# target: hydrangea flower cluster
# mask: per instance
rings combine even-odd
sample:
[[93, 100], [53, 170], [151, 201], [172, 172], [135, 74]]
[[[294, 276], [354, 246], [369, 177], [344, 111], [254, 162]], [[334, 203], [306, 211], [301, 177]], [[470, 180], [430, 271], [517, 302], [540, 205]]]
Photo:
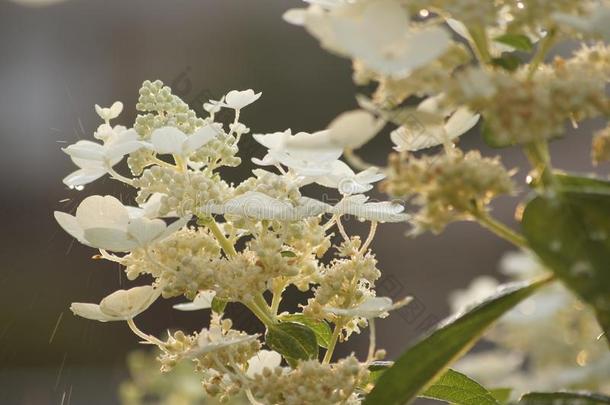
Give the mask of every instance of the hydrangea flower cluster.
[[[201, 118], [159, 81], [145, 81], [142, 87], [137, 107], [140, 112], [132, 129], [110, 123], [120, 115], [123, 106], [118, 101], [108, 108], [95, 107], [103, 122], [93, 136], [101, 142], [82, 140], [63, 149], [80, 169], [63, 179], [68, 187], [80, 189], [105, 175], [136, 189], [135, 205], [129, 207], [113, 196], [89, 196], [80, 203], [74, 215], [57, 211], [54, 216], [66, 232], [85, 245], [99, 250], [99, 257], [122, 265], [129, 279], [152, 278], [151, 284], [114, 292], [98, 303], [73, 303], [70, 310], [82, 317], [99, 321], [125, 321], [140, 339], [159, 348], [161, 369], [167, 372], [182, 362], [194, 362], [207, 395], [225, 400], [245, 394], [254, 404], [302, 404], [316, 398], [323, 403], [356, 402], [369, 387], [367, 366], [384, 355], [375, 348], [373, 320], [408, 302], [376, 297], [374, 286], [381, 273], [370, 247], [378, 223], [406, 221], [402, 206], [392, 202], [372, 202], [363, 194], [386, 176], [376, 168], [356, 173], [340, 159], [346, 145], [357, 146], [375, 133], [380, 123], [366, 112], [347, 113], [336, 120], [325, 130], [313, 133], [285, 131], [251, 136], [269, 150], [264, 157], [252, 160], [262, 168], [253, 170], [253, 176], [236, 185], [225, 182], [218, 169], [239, 165], [239, 141], [251, 131], [240, 119], [240, 111], [262, 95], [251, 90], [231, 91], [219, 100], [204, 104], [210, 116]], [[160, 298], [183, 296], [191, 301], [174, 306], [181, 311], [212, 309], [209, 325], [193, 335], [177, 330], [165, 340], [142, 332], [133, 320]], [[361, 361], [352, 356], [333, 364], [332, 354], [336, 344], [370, 324], [371, 342], [368, 358]], [[228, 303], [241, 303], [266, 326], [265, 338], [236, 330], [223, 312]], [[291, 314], [278, 310], [285, 290], [291, 285], [314, 294], [300, 312]], [[303, 196], [300, 188], [313, 182], [335, 191], [338, 201], [333, 204]], [[349, 235], [342, 224], [347, 216], [371, 222], [371, 230], [364, 242], [358, 235]], [[234, 110], [234, 120], [227, 125], [214, 119], [220, 109]], [[115, 169], [126, 156], [130, 175], [121, 175]], [[330, 251], [336, 257], [327, 263], [322, 258]], [[319, 346], [327, 349], [322, 360], [318, 357]]]

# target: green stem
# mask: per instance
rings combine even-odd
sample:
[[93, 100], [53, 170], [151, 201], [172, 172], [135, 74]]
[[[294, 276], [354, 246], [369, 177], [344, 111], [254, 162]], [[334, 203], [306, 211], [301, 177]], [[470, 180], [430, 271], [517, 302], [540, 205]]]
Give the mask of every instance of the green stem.
[[545, 58], [548, 52], [554, 44], [556, 31], [552, 30], [541, 40], [528, 68], [528, 79], [532, 78], [540, 64], [544, 62], [544, 58]]
[[283, 285], [275, 291], [273, 291], [273, 294], [271, 306], [271, 313], [276, 316], [278, 312], [280, 303], [281, 303], [282, 296], [285, 286]]
[[343, 326], [340, 319], [335, 325], [327, 350], [323, 359], [323, 364], [329, 364], [332, 358], [333, 353], [335, 349], [340, 333]]
[[220, 245], [222, 249], [228, 257], [233, 257], [237, 256], [237, 252], [233, 244], [226, 237], [214, 219], [212, 219], [203, 221], [210, 230]]
[[247, 303], [244, 303], [257, 317], [262, 322], [268, 327], [275, 325], [277, 322], [275, 315], [272, 314], [269, 307], [266, 302], [263, 296], [259, 294], [251, 301]]
[[524, 151], [534, 171], [536, 178], [535, 184], [539, 185], [543, 188], [552, 187], [554, 186], [555, 180], [552, 170], [552, 168], [547, 140], [540, 140], [524, 145]]
[[492, 58], [489, 49], [487, 34], [484, 27], [478, 25], [470, 28], [469, 33], [472, 40], [472, 47], [477, 57], [481, 63], [488, 64], [491, 62]]
[[498, 236], [515, 245], [516, 246], [524, 249], [528, 247], [526, 239], [520, 234], [507, 227], [507, 226], [491, 217], [486, 211], [479, 211], [472, 214], [481, 225], [489, 230]]

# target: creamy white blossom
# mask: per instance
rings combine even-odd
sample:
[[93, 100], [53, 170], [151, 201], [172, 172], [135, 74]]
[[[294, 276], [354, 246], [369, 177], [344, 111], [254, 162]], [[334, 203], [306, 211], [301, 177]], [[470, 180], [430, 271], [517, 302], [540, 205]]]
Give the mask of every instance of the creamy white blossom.
[[143, 142], [140, 141], [139, 136], [133, 129], [127, 129], [121, 126], [111, 127], [103, 123], [96, 132], [96, 138], [103, 140], [103, 144], [98, 143], [86, 140], [82, 140], [62, 149], [65, 153], [69, 155], [74, 163], [80, 168], [63, 179], [63, 183], [70, 187], [80, 187], [90, 183], [100, 178], [106, 174], [128, 154], [133, 152], [145, 146]]
[[337, 161], [333, 162], [331, 172], [324, 176], [315, 179], [316, 183], [326, 187], [337, 189], [340, 193], [345, 195], [354, 194], [360, 194], [373, 189], [373, 183], [377, 182], [385, 178], [385, 174], [378, 168], [369, 168], [356, 174], [348, 165], [338, 159]]
[[173, 155], [187, 157], [200, 148], [215, 138], [221, 130], [211, 125], [206, 125], [190, 135], [185, 134], [180, 130], [174, 127], [164, 127], [154, 130], [150, 140], [152, 149], [159, 154], [171, 154]]
[[173, 305], [174, 309], [182, 311], [194, 311], [199, 310], [208, 309], [212, 307], [212, 302], [216, 294], [214, 290], [208, 290], [199, 292], [192, 302], [182, 303]]
[[351, 308], [346, 309], [342, 308], [328, 307], [324, 311], [340, 316], [355, 317], [359, 317], [367, 319], [371, 319], [380, 317], [382, 318], [387, 316], [390, 311], [397, 309], [408, 304], [413, 299], [410, 297], [405, 298], [395, 303], [389, 297], [368, 297], [361, 303]]
[[257, 354], [248, 360], [248, 365], [246, 373], [248, 377], [254, 378], [254, 376], [258, 374], [262, 374], [265, 369], [273, 370], [277, 367], [280, 366], [282, 358], [280, 354], [275, 351], [271, 350], [260, 350]]
[[101, 107], [96, 104], [95, 109], [96, 113], [105, 121], [107, 122], [119, 116], [123, 109], [123, 105], [120, 101], [116, 101], [109, 107]]
[[347, 196], [340, 202], [333, 207], [330, 212], [337, 215], [350, 215], [360, 219], [382, 222], [400, 222], [405, 221], [410, 217], [404, 213], [404, 207], [400, 204], [387, 201], [381, 202], [367, 202], [369, 198], [361, 194], [355, 195]]
[[90, 196], [81, 202], [74, 216], [59, 211], [55, 211], [55, 218], [63, 229], [80, 242], [89, 246], [101, 249], [120, 252], [126, 252], [140, 247], [144, 247], [154, 242], [165, 238], [186, 224], [187, 219], [180, 219], [168, 226], [162, 219], [150, 219], [140, 215], [130, 217], [130, 211], [117, 199], [111, 196]]
[[252, 89], [242, 90], [244, 91], [233, 90], [226, 94], [225, 99], [223, 106], [226, 107], [231, 108], [235, 110], [239, 110], [250, 104], [251, 104], [260, 98], [262, 94], [261, 92], [255, 93]]
[[144, 311], [160, 296], [161, 290], [149, 286], [133, 287], [128, 290], [118, 290], [101, 300], [100, 304], [84, 303], [73, 303], [70, 308], [74, 314], [88, 319], [104, 322], [111, 321], [126, 321], [132, 319]]

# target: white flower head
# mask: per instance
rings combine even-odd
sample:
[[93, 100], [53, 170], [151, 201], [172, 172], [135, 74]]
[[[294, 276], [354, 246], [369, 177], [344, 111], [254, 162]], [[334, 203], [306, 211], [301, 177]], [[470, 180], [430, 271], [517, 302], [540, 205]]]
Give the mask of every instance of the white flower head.
[[225, 97], [225, 101], [223, 105], [224, 106], [235, 110], [239, 110], [250, 104], [251, 104], [260, 98], [262, 94], [262, 92], [256, 93], [251, 89], [241, 91], [235, 90], [230, 91]]
[[108, 173], [108, 171], [122, 160], [124, 156], [137, 150], [145, 146], [134, 129], [127, 129], [121, 126], [117, 126], [113, 128], [104, 124], [96, 131], [96, 136], [103, 140], [104, 144], [100, 144], [86, 140], [82, 140], [62, 149], [80, 169], [70, 174], [63, 179], [64, 184], [72, 188], [81, 187], [98, 179]]
[[356, 174], [348, 165], [338, 159], [332, 165], [332, 171], [325, 176], [316, 179], [315, 182], [323, 186], [337, 189], [342, 195], [358, 194], [363, 193], [372, 189], [374, 183], [381, 180], [386, 177], [378, 168], [372, 167], [360, 172]]
[[221, 204], [209, 203], [199, 209], [206, 214], [213, 214], [234, 215], [259, 220], [268, 220], [293, 221], [305, 218], [319, 215], [330, 209], [330, 206], [317, 200], [305, 197], [301, 197], [299, 204], [295, 206], [289, 202], [279, 200], [262, 193], [254, 191], [250, 191], [231, 199]]
[[380, 222], [402, 222], [408, 220], [409, 216], [403, 213], [404, 209], [402, 205], [388, 201], [380, 202], [367, 202], [368, 198], [360, 193], [355, 195], [347, 196], [340, 202], [331, 208], [330, 212], [336, 215], [352, 215], [359, 219]]
[[101, 107], [95, 103], [95, 111], [103, 120], [107, 122], [119, 116], [123, 109], [123, 105], [120, 101], [116, 101], [109, 107]]
[[478, 121], [480, 116], [471, 112], [467, 107], [461, 107], [453, 111], [442, 110], [439, 106], [440, 102], [445, 95], [441, 95], [429, 98], [421, 102], [409, 120], [390, 134], [392, 140], [395, 145], [394, 149], [398, 151], [416, 151], [440, 145], [446, 142], [451, 142], [471, 129]]
[[174, 127], [163, 127], [154, 130], [151, 135], [151, 143], [150, 148], [160, 154], [170, 154], [178, 156], [187, 157], [200, 148], [215, 138], [221, 130], [213, 125], [207, 125], [197, 130], [192, 134], [188, 135]]
[[310, 149], [323, 151], [329, 149], [355, 149], [359, 148], [373, 138], [386, 122], [380, 119], [375, 118], [370, 112], [362, 110], [354, 110], [343, 113], [334, 119], [329, 125], [326, 131], [321, 131], [315, 134], [308, 136], [297, 136], [286, 139], [286, 146], [295, 149]]
[[450, 43], [450, 37], [447, 31], [439, 26], [427, 26], [415, 28], [410, 23], [410, 18], [406, 9], [399, 2], [384, 0], [384, 1], [344, 3], [326, 10], [318, 6], [310, 6], [303, 16], [291, 11], [286, 17], [290, 21], [303, 24], [310, 33], [319, 39], [323, 47], [338, 53], [361, 61], [369, 68], [380, 73], [398, 77], [404, 77], [414, 70], [434, 60], [445, 52]]
[[202, 329], [197, 338], [197, 346], [190, 350], [190, 355], [193, 357], [213, 352], [230, 346], [247, 342], [257, 339], [259, 335], [248, 335], [244, 333], [238, 333], [227, 335], [223, 334], [221, 328], [215, 326], [208, 329]]
[[281, 365], [282, 357], [278, 352], [271, 350], [260, 350], [258, 353], [248, 360], [248, 365], [246, 375], [251, 378], [258, 374], [262, 374], [265, 369], [272, 370]]
[[395, 303], [388, 297], [368, 297], [361, 303], [354, 307], [347, 309], [330, 307], [324, 308], [325, 311], [339, 316], [358, 317], [369, 319], [381, 317], [382, 318], [387, 316], [390, 311], [397, 309], [408, 304], [412, 299], [412, 297], [407, 297]]
[[211, 308], [213, 300], [216, 294], [214, 290], [206, 290], [198, 293], [194, 300], [191, 302], [177, 304], [173, 306], [174, 309], [182, 311], [193, 311], [207, 309]]
[[313, 177], [324, 176], [332, 171], [332, 164], [339, 159], [342, 153], [342, 148], [338, 147], [327, 148], [320, 150], [309, 148], [294, 147], [290, 146], [291, 142], [301, 143], [306, 142], [311, 138], [322, 138], [327, 136], [327, 131], [321, 131], [313, 133], [300, 132], [293, 135], [290, 129], [283, 132], [279, 132], [268, 134], [254, 134], [253, 137], [257, 142], [269, 149], [267, 155], [262, 159], [253, 159], [253, 162], [260, 165], [274, 165], [281, 164], [294, 171], [297, 175], [307, 177]]
[[224, 101], [225, 97], [224, 96], [219, 100], [210, 100], [206, 103], [203, 104], [203, 106], [204, 110], [211, 114], [215, 114], [215, 113], [219, 112], [224, 105]]
[[148, 286], [141, 286], [132, 288], [128, 290], [119, 290], [109, 295], [102, 300], [99, 305], [90, 303], [73, 303], [70, 308], [74, 314], [88, 319], [104, 322], [111, 321], [125, 321], [133, 318], [146, 310], [161, 294], [161, 290]]
[[83, 244], [101, 249], [119, 252], [128, 252], [140, 247], [146, 247], [152, 243], [163, 239], [182, 227], [188, 222], [187, 218], [179, 219], [168, 226], [162, 219], [150, 219], [140, 215], [134, 216], [117, 198], [110, 196], [100, 196], [94, 195], [83, 200], [77, 209], [75, 216], [57, 210], [54, 214], [57, 221], [64, 230]]

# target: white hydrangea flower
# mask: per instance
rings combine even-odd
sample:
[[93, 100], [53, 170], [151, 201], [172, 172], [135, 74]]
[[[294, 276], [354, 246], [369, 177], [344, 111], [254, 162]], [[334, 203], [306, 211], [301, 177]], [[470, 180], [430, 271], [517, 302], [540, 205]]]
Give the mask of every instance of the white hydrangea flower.
[[100, 144], [86, 140], [81, 140], [67, 147], [62, 149], [80, 169], [70, 174], [63, 179], [64, 184], [72, 188], [81, 187], [94, 181], [100, 178], [106, 174], [128, 154], [133, 152], [145, 146], [145, 143], [139, 140], [139, 136], [135, 130], [119, 126], [112, 128], [108, 125], [104, 124], [97, 129], [96, 138], [103, 140], [104, 144]]
[[266, 369], [272, 370], [281, 365], [282, 357], [277, 351], [270, 350], [260, 350], [257, 354], [248, 360], [248, 365], [246, 375], [251, 378], [258, 374], [262, 374], [265, 368]]
[[212, 300], [215, 298], [216, 292], [212, 290], [208, 290], [199, 292], [192, 302], [182, 303], [173, 305], [174, 309], [182, 311], [193, 311], [207, 309], [211, 308], [212, 304]]
[[292, 221], [319, 215], [330, 209], [329, 205], [307, 197], [301, 197], [299, 205], [295, 206], [288, 202], [282, 201], [259, 192], [250, 191], [231, 199], [221, 204], [210, 203], [199, 209], [204, 213], [209, 214], [235, 215], [260, 220], [269, 220]]
[[325, 176], [315, 179], [316, 183], [326, 187], [337, 189], [341, 194], [347, 195], [365, 193], [373, 188], [372, 184], [385, 178], [385, 174], [375, 167], [369, 168], [356, 174], [348, 165], [338, 159], [332, 165], [332, 171]]
[[388, 201], [382, 202], [367, 202], [368, 198], [364, 195], [360, 194], [347, 196], [340, 202], [330, 209], [330, 212], [336, 215], [351, 215], [364, 220], [383, 222], [400, 222], [405, 221], [410, 217], [403, 213], [404, 209], [402, 205]]
[[123, 109], [123, 105], [120, 101], [116, 101], [109, 107], [101, 107], [95, 103], [95, 111], [103, 120], [107, 122], [119, 116]]
[[354, 110], [343, 113], [334, 119], [329, 125], [326, 131], [319, 132], [308, 137], [304, 136], [294, 137], [286, 139], [286, 146], [293, 148], [316, 149], [318, 150], [331, 149], [357, 149], [372, 139], [383, 126], [385, 121], [377, 118], [369, 112], [364, 110]]
[[102, 300], [99, 305], [91, 303], [73, 303], [70, 307], [71, 311], [76, 315], [89, 319], [103, 322], [112, 321], [126, 321], [132, 319], [147, 309], [161, 294], [161, 290], [148, 286], [141, 286], [132, 288], [128, 290], [119, 290], [109, 295]]
[[224, 96], [219, 100], [209, 100], [208, 103], [204, 103], [203, 106], [204, 110], [211, 114], [214, 114], [220, 111], [224, 104], [225, 97]]
[[237, 334], [225, 335], [222, 332], [221, 328], [217, 327], [213, 327], [209, 329], [203, 328], [199, 334], [197, 340], [197, 346], [190, 350], [190, 355], [193, 357], [208, 353], [210, 353], [223, 348], [237, 344], [243, 343], [257, 339], [258, 335]]
[[371, 319], [380, 317], [382, 318], [387, 316], [390, 311], [397, 309], [408, 304], [412, 299], [412, 297], [407, 297], [395, 303], [389, 297], [367, 297], [363, 302], [354, 307], [347, 309], [342, 308], [328, 307], [324, 309], [325, 311], [339, 316], [354, 317], [359, 317], [367, 319]]
[[439, 26], [427, 26], [414, 29], [410, 24], [410, 19], [407, 11], [399, 2], [385, 0], [385, 1], [345, 3], [326, 10], [314, 4], [300, 14], [292, 10], [284, 16], [290, 22], [304, 25], [309, 32], [320, 40], [322, 46], [332, 51], [360, 60], [369, 68], [383, 74], [401, 77], [408, 75], [411, 71], [432, 61], [444, 53], [450, 43], [450, 37], [447, 31]]
[[145, 247], [156, 241], [161, 240], [182, 227], [189, 221], [185, 218], [177, 220], [168, 226], [162, 219], [150, 219], [143, 216], [130, 216], [130, 212], [117, 198], [110, 196], [100, 196], [94, 195], [83, 200], [77, 209], [75, 216], [62, 212], [56, 211], [54, 215], [61, 227], [80, 242], [91, 247], [118, 252], [127, 252], [140, 247]]
[[281, 164], [291, 169], [298, 175], [306, 177], [313, 177], [324, 176], [332, 171], [332, 164], [339, 159], [343, 151], [340, 147], [329, 148], [322, 150], [303, 148], [294, 148], [289, 146], [289, 142], [294, 141], [298, 143], [307, 138], [312, 137], [321, 137], [326, 136], [326, 131], [320, 131], [312, 134], [304, 132], [300, 132], [293, 135], [290, 129], [283, 132], [279, 132], [268, 134], [254, 134], [253, 136], [256, 141], [269, 149], [267, 155], [262, 159], [252, 159], [254, 163], [261, 165], [274, 165]]
[[230, 91], [225, 97], [225, 101], [223, 106], [236, 110], [240, 110], [246, 106], [253, 103], [261, 97], [262, 92], [256, 93], [251, 89], [241, 91], [235, 90]]
[[[398, 151], [415, 151], [435, 146], [452, 141], [465, 133], [475, 126], [480, 117], [479, 114], [475, 114], [465, 107], [461, 107], [453, 111], [444, 111], [438, 106], [444, 97], [443, 94], [437, 96], [428, 98], [420, 103], [415, 112], [422, 112], [422, 118], [418, 120], [418, 114], [413, 114], [414, 125], [404, 125], [391, 132], [391, 138], [395, 145], [394, 149]], [[425, 117], [431, 118], [429, 123], [424, 119]], [[438, 120], [433, 118], [438, 116]]]
[[150, 142], [150, 148], [160, 154], [170, 154], [178, 156], [187, 157], [200, 148], [215, 138], [221, 130], [211, 125], [207, 125], [195, 131], [192, 135], [187, 135], [177, 128], [168, 126], [156, 129], [152, 132]]

